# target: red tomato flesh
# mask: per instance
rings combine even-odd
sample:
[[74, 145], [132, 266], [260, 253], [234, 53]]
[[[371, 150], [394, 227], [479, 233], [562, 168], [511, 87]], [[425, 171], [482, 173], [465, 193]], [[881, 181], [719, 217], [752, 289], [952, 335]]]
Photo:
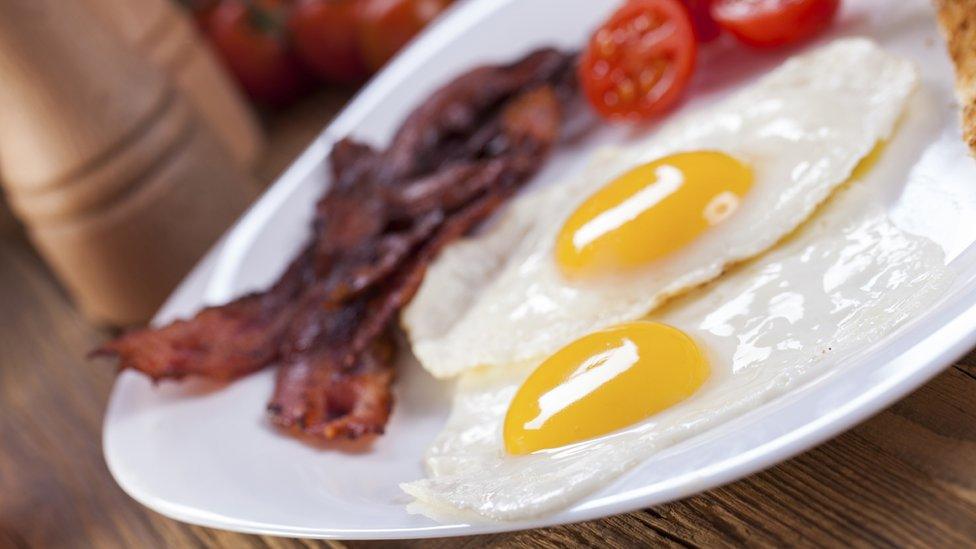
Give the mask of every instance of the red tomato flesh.
[[593, 35], [580, 60], [579, 77], [586, 98], [599, 114], [609, 119], [647, 120], [659, 114], [675, 104], [688, 84], [695, 64], [697, 46], [689, 14], [679, 0], [631, 0], [611, 16]]
[[838, 11], [840, 0], [714, 0], [711, 9], [712, 16], [720, 26], [731, 33], [742, 42], [751, 46], [763, 48], [776, 47], [805, 40], [819, 33], [828, 27]]

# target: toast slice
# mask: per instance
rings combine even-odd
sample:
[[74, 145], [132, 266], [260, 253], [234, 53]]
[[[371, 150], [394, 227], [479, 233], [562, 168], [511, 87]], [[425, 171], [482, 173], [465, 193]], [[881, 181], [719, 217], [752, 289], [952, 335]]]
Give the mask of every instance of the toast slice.
[[962, 123], [963, 137], [973, 153], [976, 153], [976, 0], [934, 0], [940, 25], [952, 60], [956, 70], [956, 91], [962, 110]]

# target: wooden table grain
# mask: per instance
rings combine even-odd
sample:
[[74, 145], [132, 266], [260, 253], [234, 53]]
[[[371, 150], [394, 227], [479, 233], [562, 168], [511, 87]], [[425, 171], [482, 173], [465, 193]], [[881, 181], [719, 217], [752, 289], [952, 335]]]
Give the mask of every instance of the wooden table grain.
[[[0, 547], [284, 547], [323, 546], [378, 547], [384, 546], [465, 547], [498, 546], [530, 547], [663, 545], [668, 546], [765, 546], [882, 545], [963, 546], [976, 544], [976, 354], [970, 355], [900, 402], [857, 427], [811, 451], [761, 473], [684, 500], [620, 516], [568, 526], [506, 534], [416, 542], [317, 542], [245, 535], [182, 524], [143, 508], [119, 490], [107, 471], [101, 452], [101, 422], [115, 373], [107, 365], [85, 361], [84, 354], [109, 334], [79, 317], [7, 213], [0, 211]], [[270, 148], [259, 175], [269, 182], [315, 135], [347, 98], [347, 94], [325, 92], [267, 120]]]

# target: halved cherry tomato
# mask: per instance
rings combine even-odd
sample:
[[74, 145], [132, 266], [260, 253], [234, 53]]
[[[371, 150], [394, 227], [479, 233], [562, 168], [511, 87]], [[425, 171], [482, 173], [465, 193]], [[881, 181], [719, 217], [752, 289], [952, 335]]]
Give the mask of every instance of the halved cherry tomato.
[[360, 29], [360, 48], [367, 65], [375, 71], [381, 67], [434, 18], [451, 4], [451, 0], [363, 0], [362, 15]]
[[710, 42], [719, 36], [721, 29], [711, 16], [710, 9], [713, 0], [681, 0], [688, 11], [691, 19], [696, 39], [701, 43]]
[[288, 5], [279, 0], [224, 0], [215, 8], [208, 21], [208, 33], [215, 47], [228, 67], [252, 98], [271, 105], [282, 105], [294, 99], [307, 89], [308, 79], [300, 62], [289, 48], [285, 27]]
[[646, 120], [668, 109], [679, 99], [693, 72], [697, 51], [697, 46], [689, 14], [679, 0], [630, 0], [610, 17], [593, 35], [580, 60], [579, 76], [585, 96], [598, 113], [607, 118], [620, 119]]
[[295, 48], [302, 59], [319, 78], [341, 84], [353, 84], [363, 80], [368, 76], [368, 70], [359, 49], [357, 32], [361, 4], [360, 0], [302, 0], [295, 6], [290, 22]]
[[808, 39], [828, 27], [838, 11], [840, 0], [714, 0], [711, 9], [712, 16], [721, 27], [727, 30], [744, 43], [756, 47], [775, 47]]

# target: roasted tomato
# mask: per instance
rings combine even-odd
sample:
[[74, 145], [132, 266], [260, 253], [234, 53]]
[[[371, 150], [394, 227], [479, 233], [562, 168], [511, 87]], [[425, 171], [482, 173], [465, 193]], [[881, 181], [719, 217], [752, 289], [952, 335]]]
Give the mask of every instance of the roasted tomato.
[[597, 112], [606, 118], [644, 120], [651, 118], [675, 104], [688, 84], [695, 64], [697, 44], [688, 12], [679, 0], [630, 0], [594, 33], [580, 60], [579, 77], [584, 93]]
[[290, 24], [295, 47], [302, 59], [317, 76], [327, 81], [343, 84], [353, 84], [363, 80], [368, 76], [368, 70], [359, 49], [358, 36], [359, 13], [361, 4], [360, 0], [300, 0], [294, 8]]
[[711, 16], [710, 7], [714, 0], [681, 0], [688, 11], [691, 19], [696, 39], [700, 42], [710, 42], [719, 36], [721, 29]]
[[731, 33], [744, 43], [756, 47], [775, 47], [804, 40], [824, 30], [834, 18], [841, 0], [714, 0], [711, 7], [712, 15], [719, 25]]
[[208, 35], [226, 64], [250, 96], [258, 101], [273, 105], [282, 105], [294, 99], [307, 89], [308, 79], [300, 62], [289, 48], [286, 25], [289, 5], [279, 0], [223, 0], [214, 10], [208, 21]]
[[381, 67], [424, 27], [450, 4], [452, 0], [364, 0], [360, 33], [360, 45], [363, 56], [369, 68], [375, 71]]

